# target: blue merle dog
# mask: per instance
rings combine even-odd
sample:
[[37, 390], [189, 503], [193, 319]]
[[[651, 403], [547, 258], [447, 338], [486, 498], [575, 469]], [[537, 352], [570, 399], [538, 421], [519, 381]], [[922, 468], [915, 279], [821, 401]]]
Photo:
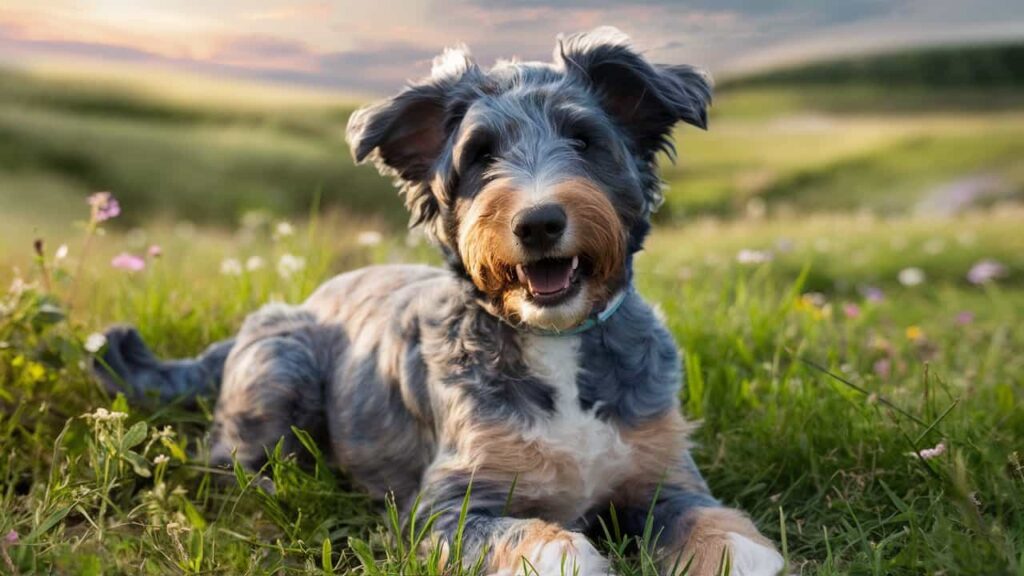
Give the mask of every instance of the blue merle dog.
[[109, 385], [127, 384], [133, 394], [176, 398], [218, 393], [210, 450], [215, 463], [230, 463], [233, 456], [253, 470], [282, 438], [290, 452], [302, 452], [289, 427], [309, 430], [356, 483], [377, 498], [391, 492], [407, 506], [421, 493], [423, 509], [441, 513], [434, 529], [442, 546], [453, 539], [462, 502], [471, 485], [463, 545], [467, 562], [482, 558], [488, 573], [512, 575], [528, 564], [539, 574], [609, 574], [609, 564], [586, 537], [613, 506], [623, 532], [640, 535], [651, 513], [665, 574], [689, 563], [691, 575], [717, 574], [722, 558], [730, 557], [732, 574], [774, 574], [783, 567], [783, 558], [743, 513], [722, 506], [711, 494], [689, 455], [691, 426], [680, 415], [681, 366], [677, 347], [657, 314], [632, 288], [632, 260], [648, 233], [651, 214], [663, 198], [655, 156], [672, 147], [669, 135], [678, 121], [705, 128], [710, 81], [692, 67], [649, 64], [617, 30], [604, 28], [560, 40], [551, 63], [500, 62], [485, 71], [462, 49], [448, 50], [435, 61], [432, 76], [389, 99], [355, 112], [346, 132], [356, 161], [372, 160], [382, 173], [397, 178], [413, 220], [441, 247], [449, 266], [375, 266], [343, 274], [325, 283], [301, 306], [272, 304], [249, 316], [235, 339], [216, 344], [194, 360], [163, 362], [154, 357], [132, 329], [112, 329], [105, 360], [116, 374], [103, 374]]

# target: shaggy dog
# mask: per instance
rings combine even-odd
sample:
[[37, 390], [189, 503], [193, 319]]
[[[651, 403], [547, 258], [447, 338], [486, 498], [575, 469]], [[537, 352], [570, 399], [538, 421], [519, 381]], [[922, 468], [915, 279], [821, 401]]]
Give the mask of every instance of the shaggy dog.
[[481, 558], [490, 574], [522, 573], [525, 559], [538, 574], [608, 574], [609, 564], [586, 536], [613, 507], [623, 533], [640, 535], [650, 514], [665, 573], [690, 563], [690, 575], [716, 574], [727, 554], [734, 574], [776, 574], [784, 559], [745, 515], [713, 499], [689, 454], [688, 425], [680, 415], [681, 364], [676, 345], [656, 313], [632, 288], [633, 256], [641, 247], [663, 193], [655, 164], [657, 153], [672, 149], [669, 135], [678, 121], [705, 128], [710, 81], [691, 67], [651, 65], [616, 30], [605, 28], [559, 40], [551, 63], [501, 62], [485, 71], [461, 48], [437, 57], [430, 77], [352, 115], [346, 134], [356, 161], [372, 160], [383, 174], [396, 177], [413, 218], [443, 251], [448, 267], [377, 266], [346, 273], [327, 282], [300, 306], [272, 304], [249, 316], [235, 339], [216, 344], [194, 360], [163, 362], [154, 357], [132, 328], [111, 329], [103, 379], [137, 398], [155, 394], [164, 400], [218, 393], [211, 442], [214, 463], [229, 464], [233, 458], [256, 470], [282, 437], [288, 452], [303, 452], [289, 427], [309, 430], [356, 483], [378, 499], [390, 492], [407, 507], [421, 494], [423, 513], [441, 513], [433, 529], [441, 542], [453, 542], [463, 499], [471, 488], [462, 544], [467, 564]]

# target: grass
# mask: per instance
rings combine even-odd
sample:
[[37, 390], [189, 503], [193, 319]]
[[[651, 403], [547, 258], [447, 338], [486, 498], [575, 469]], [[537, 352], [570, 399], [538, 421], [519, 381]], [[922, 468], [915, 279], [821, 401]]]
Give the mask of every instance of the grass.
[[[696, 459], [720, 498], [748, 510], [768, 535], [779, 542], [784, 528], [790, 564], [803, 574], [1021, 573], [1024, 542], [1022, 381], [1024, 239], [1015, 234], [1024, 212], [1004, 208], [948, 221], [831, 216], [807, 220], [701, 224], [658, 232], [638, 262], [640, 290], [661, 307], [686, 356], [688, 387], [683, 399], [688, 417], [703, 420]], [[413, 553], [422, 528], [397, 526], [323, 463], [310, 473], [276, 457], [268, 469], [278, 490], [269, 495], [247, 474], [223, 475], [202, 466], [209, 413], [189, 414], [170, 406], [153, 413], [138, 412], [105, 397], [82, 369], [84, 336], [114, 320], [135, 322], [162, 355], [188, 355], [237, 328], [245, 313], [271, 298], [297, 300], [334, 272], [375, 262], [433, 260], [430, 249], [390, 235], [380, 245], [362, 246], [356, 239], [360, 226], [345, 218], [330, 218], [275, 243], [266, 227], [227, 233], [200, 229], [184, 238], [171, 227], [153, 225], [145, 242], [161, 243], [165, 254], [138, 274], [108, 270], [108, 258], [140, 240], [119, 234], [97, 237], [79, 283], [70, 280], [82, 248], [72, 242], [69, 261], [50, 263], [51, 292], [38, 285], [5, 300], [0, 349], [0, 453], [7, 455], [1, 478], [0, 532], [17, 531], [20, 542], [4, 548], [19, 573], [136, 573], [144, 564], [148, 573], [435, 573], [436, 568]], [[602, 544], [623, 574], [652, 574], [650, 557], [629, 552], [615, 535]], [[963, 278], [972, 263], [996, 257], [1013, 272], [995, 284], [975, 287]], [[223, 257], [266, 259], [266, 267], [234, 277], [218, 273]], [[285, 281], [272, 265], [284, 253], [304, 254], [306, 270]], [[741, 265], [735, 255], [742, 247], [774, 251], [772, 262]], [[895, 278], [905, 266], [921, 266], [928, 280], [920, 286], [902, 287]], [[128, 420], [105, 423], [80, 418], [99, 407], [129, 412]], [[943, 442], [948, 452], [926, 463], [907, 454]], [[861, 294], [867, 286], [883, 291], [884, 299], [870, 302]], [[39, 282], [25, 248], [21, 270]], [[828, 230], [845, 230], [823, 245]]]
[[[1024, 121], [1015, 89], [945, 90], [771, 86], [727, 88], [717, 101], [711, 132], [681, 131], [679, 164], [666, 170], [671, 189], [648, 248], [637, 259], [639, 290], [661, 309], [686, 358], [685, 414], [700, 422], [695, 458], [718, 497], [749, 512], [767, 536], [783, 544], [792, 569], [800, 574], [1024, 574], [1024, 242], [1020, 158]], [[0, 537], [0, 574], [445, 574], [423, 540], [428, 525], [402, 526], [391, 507], [376, 506], [320, 458], [314, 470], [300, 470], [290, 459], [272, 454], [266, 473], [275, 480], [273, 494], [254, 476], [204, 467], [211, 406], [189, 413], [174, 405], [144, 412], [107, 397], [85, 371], [87, 335], [116, 321], [136, 324], [161, 356], [186, 357], [235, 332], [247, 313], [269, 300], [299, 301], [334, 273], [377, 262], [439, 262], [434, 250], [401, 231], [399, 203], [386, 180], [350, 164], [340, 130], [353, 104], [344, 96], [182, 81], [169, 91], [158, 78], [138, 76], [129, 81], [88, 71], [5, 72], [0, 81], [0, 205], [0, 418]], [[918, 209], [940, 187], [981, 174], [1001, 183], [997, 194], [952, 217]], [[600, 545], [624, 576], [654, 574], [649, 538], [629, 543], [611, 527]], [[110, 188], [121, 200], [125, 212], [85, 244], [86, 194]], [[154, 243], [164, 252], [137, 274], [111, 268], [111, 258], [123, 252], [142, 254]], [[1006, 274], [988, 284], [972, 284], [966, 273], [984, 259], [1002, 263]], [[301, 255], [306, 266], [285, 279], [276, 268], [284, 255]], [[274, 224], [283, 218], [302, 223], [293, 235], [274, 239]], [[908, 287], [897, 280], [909, 268], [919, 269], [925, 281]], [[942, 443], [946, 452], [926, 461], [910, 454]], [[225, 259], [238, 260], [240, 275], [221, 273]], [[103, 415], [99, 408], [128, 413], [124, 420]], [[53, 257], [60, 244], [69, 245], [66, 260]], [[382, 242], [367, 241], [367, 230], [382, 232]], [[41, 259], [31, 244], [42, 238]]]

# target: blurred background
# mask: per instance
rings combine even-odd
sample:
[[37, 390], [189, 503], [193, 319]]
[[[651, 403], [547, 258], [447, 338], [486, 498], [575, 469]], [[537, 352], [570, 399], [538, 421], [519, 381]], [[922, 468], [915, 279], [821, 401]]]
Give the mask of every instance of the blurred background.
[[759, 221], [803, 223], [808, 215], [919, 219], [1014, 212], [1024, 193], [1024, 6], [1014, 1], [854, 1], [839, 3], [708, 1], [578, 2], [467, 0], [456, 2], [299, 2], [227, 0], [183, 5], [168, 1], [6, 0], [0, 10], [0, 263], [17, 264], [27, 257], [28, 238], [56, 235], [81, 216], [84, 198], [95, 191], [113, 191], [124, 211], [112, 227], [126, 232], [156, 222], [182, 229], [234, 229], [245, 219], [303, 218], [311, 209], [355, 217], [387, 232], [401, 230], [406, 218], [390, 183], [368, 167], [353, 167], [342, 136], [347, 117], [357, 104], [391, 93], [428, 72], [431, 58], [445, 46], [464, 41], [484, 66], [501, 57], [548, 59], [557, 34], [611, 23], [624, 29], [654, 62], [699, 64], [712, 72], [719, 84], [709, 132], [680, 130], [678, 162], [664, 164], [668, 200], [657, 216], [663, 227], [731, 224], [736, 235], [763, 233]]

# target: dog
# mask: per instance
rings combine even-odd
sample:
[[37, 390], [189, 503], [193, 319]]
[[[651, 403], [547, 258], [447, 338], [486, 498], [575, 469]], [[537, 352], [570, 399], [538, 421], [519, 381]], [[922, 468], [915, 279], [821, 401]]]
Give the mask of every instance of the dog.
[[613, 506], [622, 532], [639, 536], [650, 519], [666, 575], [689, 565], [689, 574], [714, 575], [728, 556], [732, 574], [773, 575], [784, 567], [784, 559], [744, 513], [722, 506], [712, 495], [690, 456], [689, 425], [680, 414], [681, 362], [677, 347], [657, 313], [633, 289], [633, 257], [641, 248], [664, 191], [655, 166], [658, 153], [674, 152], [670, 134], [678, 121], [705, 129], [712, 82], [694, 67], [651, 65], [618, 30], [602, 28], [559, 39], [551, 63], [500, 61], [488, 70], [478, 66], [464, 47], [447, 50], [435, 60], [431, 76], [384, 101], [356, 111], [348, 122], [347, 139], [356, 162], [372, 161], [384, 175], [395, 177], [412, 218], [443, 251], [445, 268], [410, 265], [374, 266], [346, 273], [326, 282], [302, 305], [271, 304], [248, 316], [236, 338], [215, 344], [194, 360], [157, 360], [133, 328], [110, 329], [100, 378], [137, 399], [155, 395], [165, 401], [217, 394], [210, 448], [212, 463], [258, 469], [279, 440], [287, 452], [304, 453], [290, 427], [306, 429], [352, 480], [377, 499], [391, 492], [407, 512], [418, 495], [422, 513], [437, 513], [434, 542], [453, 544], [463, 501], [469, 493], [462, 538], [464, 562], [482, 561], [488, 574], [521, 574], [526, 561], [537, 574], [610, 574], [609, 562], [589, 540]]

